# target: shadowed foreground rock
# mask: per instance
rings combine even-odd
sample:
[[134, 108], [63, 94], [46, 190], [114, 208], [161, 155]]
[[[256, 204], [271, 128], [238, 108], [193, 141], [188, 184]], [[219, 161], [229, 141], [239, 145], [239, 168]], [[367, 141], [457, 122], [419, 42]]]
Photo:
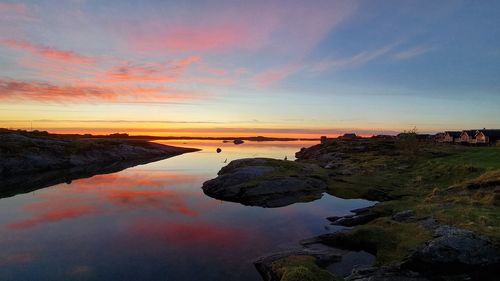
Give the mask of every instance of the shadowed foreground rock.
[[279, 207], [298, 202], [307, 202], [316, 200], [320, 198], [327, 187], [326, 180], [321, 173], [317, 170], [315, 165], [303, 164], [295, 162], [264, 158], [253, 158], [249, 159], [242, 159], [233, 161], [225, 167], [220, 170], [217, 178], [208, 181], [204, 183], [202, 188], [205, 194], [214, 198], [249, 205], [265, 207]]
[[488, 238], [474, 233], [474, 232], [446, 225], [435, 228], [434, 234], [435, 238], [424, 245], [414, 250], [413, 252], [403, 264], [403, 267], [417, 271], [424, 272], [428, 275], [441, 275], [466, 274], [478, 281], [479, 279], [488, 280], [498, 280], [500, 272], [500, 247], [496, 245]]
[[424, 278], [418, 273], [407, 270], [401, 269], [398, 264], [391, 266], [375, 267], [361, 268], [357, 268], [353, 270], [352, 274], [345, 278], [346, 281], [429, 281], [429, 279]]

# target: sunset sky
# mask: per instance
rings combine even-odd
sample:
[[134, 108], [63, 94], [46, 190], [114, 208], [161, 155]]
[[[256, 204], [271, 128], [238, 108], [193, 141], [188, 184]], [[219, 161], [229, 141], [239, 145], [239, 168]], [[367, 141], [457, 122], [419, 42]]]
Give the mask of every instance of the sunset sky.
[[403, 0], [363, 1], [135, 1], [128, 0], [0, 1], [0, 127], [45, 130], [53, 132], [98, 133], [126, 132], [133, 134], [217, 136], [234, 135], [305, 136], [333, 135], [353, 131], [366, 135], [377, 133], [394, 133], [416, 127], [422, 132], [434, 132], [446, 129], [500, 128], [500, 1], [407, 1]]

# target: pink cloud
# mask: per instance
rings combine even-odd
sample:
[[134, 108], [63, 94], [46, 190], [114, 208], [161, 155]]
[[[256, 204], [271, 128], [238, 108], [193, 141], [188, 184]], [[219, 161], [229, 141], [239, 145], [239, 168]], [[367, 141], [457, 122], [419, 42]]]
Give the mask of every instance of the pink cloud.
[[299, 64], [290, 64], [282, 67], [281, 67], [270, 69], [261, 73], [257, 75], [253, 78], [256, 83], [260, 86], [268, 86], [274, 83], [278, 82], [282, 80], [301, 69], [302, 66]]
[[14, 12], [20, 14], [24, 14], [26, 11], [26, 7], [24, 4], [16, 3], [0, 3], [0, 13], [7, 12]]
[[27, 41], [18, 40], [14, 39], [4, 39], [0, 40], [0, 44], [16, 49], [23, 49], [28, 51], [32, 53], [43, 57], [48, 59], [59, 60], [64, 61], [68, 63], [81, 64], [90, 64], [96, 61], [91, 57], [79, 54], [73, 51], [62, 50], [55, 48], [41, 45], [33, 44]]
[[236, 247], [253, 235], [242, 229], [217, 223], [203, 222], [201, 221], [195, 224], [191, 223], [179, 222], [174, 221], [170, 222], [146, 219], [134, 221], [129, 227], [128, 232], [131, 236], [141, 239], [152, 240], [156, 242], [162, 242], [177, 245], [193, 245], [209, 247]]
[[19, 221], [7, 225], [7, 227], [14, 229], [21, 229], [30, 228], [41, 224], [53, 222], [58, 222], [62, 220], [71, 219], [98, 212], [97, 211], [96, 207], [92, 205], [83, 205], [79, 206], [73, 206], [55, 210], [51, 210], [47, 212], [40, 214], [33, 218]]
[[128, 44], [139, 50], [202, 51], [218, 51], [254, 50], [264, 48], [281, 52], [293, 53], [302, 55], [316, 45], [329, 30], [350, 16], [356, 5], [353, 1], [340, 2], [328, 1], [321, 1], [311, 5], [306, 5], [301, 1], [276, 2], [272, 1], [246, 1], [231, 5], [219, 5], [215, 4], [208, 7], [193, 7], [189, 15], [165, 14], [132, 24], [126, 22], [118, 23], [112, 28], [121, 30]]
[[225, 49], [240, 46], [249, 39], [248, 32], [244, 27], [239, 27], [228, 24], [222, 24], [220, 25], [199, 26], [195, 25], [173, 26], [163, 28], [155, 32], [149, 32], [145, 34], [135, 35], [131, 38], [133, 46], [140, 50], [162, 49], [166, 49], [178, 51], [193, 50], [200, 51], [212, 49]]

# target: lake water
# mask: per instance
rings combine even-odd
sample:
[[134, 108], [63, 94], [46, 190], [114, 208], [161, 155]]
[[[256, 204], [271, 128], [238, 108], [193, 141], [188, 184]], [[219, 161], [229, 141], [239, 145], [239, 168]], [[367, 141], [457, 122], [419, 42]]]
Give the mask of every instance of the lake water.
[[[245, 206], [235, 203], [219, 201], [206, 196], [201, 189], [203, 182], [216, 176], [217, 171], [232, 160], [247, 157], [268, 157], [293, 160], [295, 153], [299, 148], [316, 144], [312, 142], [271, 142], [257, 143], [247, 142], [242, 145], [219, 142], [174, 141], [163, 143], [204, 149], [199, 152], [191, 153], [127, 169], [120, 172], [83, 179], [0, 200], [0, 280], [244, 280], [261, 280], [252, 263], [255, 258], [268, 253], [296, 247], [299, 240], [335, 230], [325, 218], [329, 216], [349, 214], [349, 210], [372, 205], [366, 200], [346, 200], [324, 195], [322, 199], [307, 203], [298, 203], [284, 207], [271, 209]], [[221, 153], [216, 153], [217, 146], [223, 149]]]

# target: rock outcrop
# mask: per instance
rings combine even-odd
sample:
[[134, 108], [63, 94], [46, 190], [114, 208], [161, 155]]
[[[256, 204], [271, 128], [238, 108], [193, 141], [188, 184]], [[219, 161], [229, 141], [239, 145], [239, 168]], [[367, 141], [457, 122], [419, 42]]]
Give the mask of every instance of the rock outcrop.
[[392, 266], [375, 267], [361, 268], [355, 268], [352, 273], [352, 274], [345, 278], [346, 281], [428, 281], [430, 280], [413, 271], [401, 269], [399, 265], [394, 265]]
[[0, 197], [7, 197], [53, 185], [99, 174], [119, 171], [129, 167], [163, 159], [188, 152], [198, 151], [197, 149], [168, 146], [139, 140], [104, 138], [86, 138], [74, 136], [66, 136], [7, 130], [0, 130]]
[[299, 163], [288, 161], [264, 158], [248, 158], [233, 161], [219, 171], [217, 178], [208, 181], [204, 183], [202, 188], [205, 194], [214, 198], [229, 201], [241, 203], [245, 205], [253, 205], [265, 207], [279, 207], [288, 205], [297, 202], [308, 202], [321, 198], [323, 193], [327, 187], [327, 182], [317, 170], [315, 165]]
[[190, 152], [196, 151], [197, 149], [175, 147], [158, 144], [145, 141], [133, 140], [120, 140], [108, 138], [92, 138], [88, 139], [76, 137], [68, 137], [53, 135], [39, 135], [32, 133], [19, 133], [15, 131], [0, 132], [0, 135], [0, 178], [35, 172], [51, 171], [59, 169], [68, 169], [79, 166], [96, 164], [100, 165], [122, 161], [168, 157]]
[[404, 262], [402, 266], [415, 271], [424, 272], [428, 275], [443, 275], [466, 274], [477, 279], [489, 280], [494, 277], [498, 277], [500, 273], [500, 247], [488, 238], [477, 234], [471, 231], [466, 230], [451, 226], [445, 225], [436, 228], [434, 232], [435, 238], [414, 250], [412, 254]]

